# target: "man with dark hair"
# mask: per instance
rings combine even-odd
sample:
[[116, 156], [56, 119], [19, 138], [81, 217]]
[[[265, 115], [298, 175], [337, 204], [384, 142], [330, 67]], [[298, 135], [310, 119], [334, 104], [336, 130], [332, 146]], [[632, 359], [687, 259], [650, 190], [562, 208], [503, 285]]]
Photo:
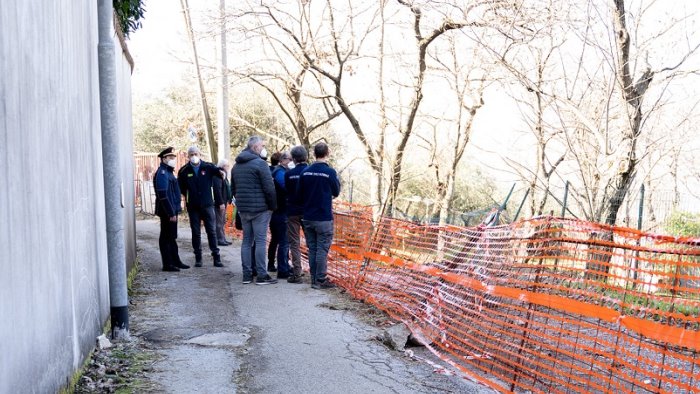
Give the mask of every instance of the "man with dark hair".
[[330, 167], [328, 161], [330, 150], [326, 143], [320, 142], [314, 146], [314, 154], [316, 161], [301, 173], [298, 186], [299, 199], [303, 204], [303, 227], [308, 249], [308, 258], [311, 274], [312, 288], [319, 289], [335, 288], [327, 276], [327, 256], [333, 239], [333, 224], [332, 199], [338, 196], [340, 192], [340, 184], [335, 170]]
[[215, 267], [223, 267], [220, 256], [216, 234], [216, 219], [214, 207], [213, 177], [222, 177], [221, 172], [214, 164], [201, 160], [199, 147], [193, 146], [188, 149], [189, 162], [181, 168], [178, 174], [178, 181], [181, 193], [185, 196], [187, 211], [189, 215], [193, 246], [195, 257], [195, 267], [202, 267], [201, 232], [201, 226], [203, 221], [209, 245]]
[[277, 208], [272, 214], [270, 224], [270, 243], [268, 251], [268, 269], [274, 267], [275, 257], [277, 261], [277, 279], [288, 279], [290, 276], [290, 268], [288, 262], [289, 245], [287, 235], [287, 218], [285, 180], [285, 175], [292, 160], [290, 152], [280, 152], [279, 159], [279, 163], [272, 172], [273, 181], [277, 198]]
[[[265, 268], [266, 252], [266, 237], [272, 211], [277, 208], [275, 189], [270, 171], [266, 163], [261, 157], [266, 157], [265, 142], [258, 136], [253, 136], [248, 141], [247, 147], [235, 159], [236, 163], [231, 173], [232, 189], [236, 201], [236, 205], [241, 218], [243, 237], [241, 249], [241, 258], [244, 284], [251, 283], [253, 278], [252, 271], [253, 263], [257, 268], [257, 275], [256, 284], [261, 285], [274, 284], [278, 281], [270, 277]], [[251, 249], [253, 242], [255, 243], [255, 256], [252, 256]]]
[[[270, 240], [267, 251], [268, 264], [267, 269], [270, 272], [277, 272], [277, 267], [275, 266], [276, 258], [279, 242], [279, 238], [273, 230], [273, 228], [275, 221], [275, 212], [273, 211], [270, 222]], [[271, 163], [270, 166], [270, 171], [273, 177], [274, 182], [274, 171], [279, 168], [280, 159], [283, 153], [278, 151], [272, 154], [270, 158]], [[275, 189], [278, 196], [277, 199], [278, 203], [277, 210], [280, 209], [278, 186], [275, 184]]]
[[187, 269], [191, 267], [182, 263], [179, 257], [178, 248], [176, 241], [177, 237], [177, 224], [178, 214], [182, 211], [179, 185], [173, 172], [176, 165], [176, 156], [171, 146], [161, 151], [158, 157], [162, 160], [153, 180], [153, 183], [156, 194], [155, 214], [160, 218], [161, 226], [159, 240], [159, 248], [162, 260], [162, 270], [178, 272], [181, 269]]
[[284, 175], [284, 182], [287, 198], [287, 235], [293, 268], [292, 275], [286, 280], [290, 283], [302, 283], [302, 273], [300, 243], [300, 234], [302, 225], [303, 207], [302, 202], [298, 199], [297, 187], [300, 176], [307, 166], [308, 152], [304, 146], [299, 145], [292, 148], [290, 152], [293, 162], [287, 165], [291, 168]]

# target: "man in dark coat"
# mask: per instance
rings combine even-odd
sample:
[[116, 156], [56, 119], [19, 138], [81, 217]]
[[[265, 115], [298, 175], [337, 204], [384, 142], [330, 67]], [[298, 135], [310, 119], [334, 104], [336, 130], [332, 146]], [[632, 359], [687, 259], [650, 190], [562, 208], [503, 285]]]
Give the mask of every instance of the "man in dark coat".
[[[270, 171], [266, 163], [260, 156], [266, 157], [265, 142], [260, 136], [253, 136], [248, 141], [247, 147], [236, 158], [231, 177], [232, 190], [241, 219], [243, 231], [243, 237], [241, 249], [241, 256], [244, 284], [251, 283], [253, 278], [252, 271], [253, 261], [257, 269], [257, 276], [256, 285], [276, 284], [278, 280], [271, 278], [266, 269], [266, 237], [272, 211], [277, 209], [275, 189]], [[255, 256], [252, 256], [251, 249], [253, 242], [255, 242]]]
[[176, 165], [176, 157], [172, 147], [168, 147], [161, 152], [158, 156], [161, 160], [160, 165], [154, 176], [153, 183], [156, 195], [155, 213], [160, 219], [161, 226], [159, 240], [159, 248], [162, 260], [162, 267], [163, 271], [177, 271], [190, 268], [189, 266], [182, 263], [179, 257], [178, 248], [176, 241], [177, 237], [177, 224], [178, 214], [182, 211], [180, 191], [177, 180], [173, 172]]
[[308, 248], [308, 258], [313, 289], [323, 289], [335, 287], [329, 280], [327, 276], [327, 256], [333, 239], [333, 223], [332, 200], [340, 194], [340, 185], [336, 172], [327, 162], [330, 152], [327, 143], [320, 142], [314, 146], [314, 154], [316, 161], [302, 172], [299, 181], [297, 190], [299, 199], [302, 203], [303, 209], [303, 228]]
[[213, 177], [222, 177], [220, 170], [211, 163], [201, 160], [199, 147], [193, 146], [188, 149], [189, 162], [181, 168], [178, 174], [178, 181], [182, 195], [185, 196], [187, 211], [189, 215], [192, 235], [192, 241], [195, 257], [195, 267], [202, 267], [201, 235], [201, 225], [203, 221], [215, 268], [216, 267], [223, 267], [220, 256], [215, 229], [216, 224], [213, 193]]
[[292, 160], [290, 153], [286, 151], [280, 152], [279, 159], [279, 164], [273, 169], [272, 174], [277, 200], [277, 209], [272, 212], [270, 224], [270, 245], [268, 251], [268, 270], [270, 266], [274, 267], [274, 261], [277, 260], [277, 279], [288, 279], [291, 274], [288, 261], [289, 245], [287, 235], [287, 212], [286, 205], [285, 175]]
[[232, 196], [228, 174], [230, 170], [230, 165], [228, 159], [220, 159], [217, 167], [219, 168], [223, 175], [222, 179], [217, 177], [213, 178], [213, 185], [215, 205], [216, 221], [216, 232], [218, 244], [220, 246], [226, 246], [231, 245], [231, 242], [227, 241], [225, 235], [226, 214], [227, 206], [232, 201]]
[[286, 191], [287, 201], [287, 235], [293, 268], [292, 275], [286, 280], [290, 283], [302, 283], [302, 272], [300, 242], [300, 236], [302, 225], [303, 206], [298, 198], [297, 189], [297, 185], [301, 174], [307, 167], [308, 152], [304, 146], [300, 145], [292, 148], [290, 152], [293, 160], [293, 166], [288, 164], [289, 169], [284, 175], [284, 186]]

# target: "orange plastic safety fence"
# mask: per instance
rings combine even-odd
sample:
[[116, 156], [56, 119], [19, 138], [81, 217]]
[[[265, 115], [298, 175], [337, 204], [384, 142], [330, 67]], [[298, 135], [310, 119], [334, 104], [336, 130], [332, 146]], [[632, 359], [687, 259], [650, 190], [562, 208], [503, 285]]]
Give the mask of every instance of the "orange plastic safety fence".
[[368, 208], [335, 202], [335, 235], [329, 258], [329, 276], [357, 298], [370, 302], [407, 325], [415, 335], [424, 339], [431, 351], [466, 375], [502, 392], [700, 392], [700, 239], [670, 237], [644, 233], [635, 230], [575, 220], [547, 217], [530, 219], [505, 226], [485, 227], [427, 226], [385, 217], [375, 224]]

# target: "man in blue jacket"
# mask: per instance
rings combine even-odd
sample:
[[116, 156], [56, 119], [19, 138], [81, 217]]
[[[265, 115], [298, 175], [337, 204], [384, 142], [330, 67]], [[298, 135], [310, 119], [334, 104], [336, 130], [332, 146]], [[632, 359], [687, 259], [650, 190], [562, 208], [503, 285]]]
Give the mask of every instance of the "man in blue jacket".
[[[260, 136], [253, 136], [248, 141], [247, 147], [235, 159], [236, 163], [232, 170], [231, 183], [233, 193], [241, 220], [243, 235], [241, 250], [241, 257], [243, 276], [243, 284], [251, 283], [253, 276], [253, 263], [257, 268], [257, 285], [265, 285], [277, 283], [277, 279], [271, 278], [266, 269], [267, 233], [271, 216], [271, 212], [277, 208], [275, 189], [270, 171], [265, 160], [260, 157], [266, 157], [265, 141]], [[252, 255], [251, 248], [255, 242], [255, 256]]]
[[160, 218], [161, 226], [159, 240], [159, 248], [162, 260], [163, 271], [177, 271], [190, 268], [189, 266], [182, 263], [179, 257], [178, 248], [176, 241], [177, 237], [177, 224], [178, 214], [182, 211], [181, 202], [180, 191], [177, 180], [173, 173], [176, 165], [176, 157], [172, 147], [168, 147], [161, 152], [158, 156], [161, 160], [160, 165], [154, 176], [153, 183], [156, 194], [155, 214]]
[[290, 152], [293, 162], [293, 166], [288, 165], [289, 169], [284, 175], [284, 185], [287, 197], [287, 235], [293, 268], [292, 275], [286, 280], [290, 283], [302, 283], [302, 272], [300, 242], [300, 234], [302, 226], [303, 207], [301, 201], [299, 201], [297, 190], [297, 185], [301, 174], [307, 167], [308, 152], [304, 146], [300, 145], [292, 148]]
[[298, 184], [298, 196], [303, 206], [303, 227], [308, 249], [308, 258], [311, 274], [312, 288], [319, 289], [324, 289], [336, 287], [327, 277], [327, 256], [333, 239], [333, 224], [332, 199], [338, 196], [340, 192], [340, 184], [335, 170], [331, 168], [327, 162], [330, 152], [327, 143], [320, 142], [314, 146], [314, 154], [316, 161], [302, 172]]
[[195, 257], [195, 267], [202, 267], [201, 226], [203, 220], [213, 261], [215, 267], [223, 267], [220, 256], [215, 230], [216, 222], [214, 206], [213, 177], [223, 177], [220, 171], [214, 164], [200, 160], [201, 152], [195, 145], [188, 149], [189, 162], [178, 171], [178, 181], [181, 193], [185, 197], [187, 210], [189, 216], [192, 235], [192, 241]]

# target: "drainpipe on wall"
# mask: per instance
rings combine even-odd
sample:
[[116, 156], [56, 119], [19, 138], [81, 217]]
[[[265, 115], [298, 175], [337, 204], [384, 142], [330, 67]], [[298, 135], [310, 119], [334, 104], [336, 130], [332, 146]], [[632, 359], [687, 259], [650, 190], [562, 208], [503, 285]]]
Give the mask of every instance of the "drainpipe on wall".
[[120, 163], [117, 92], [116, 77], [116, 61], [114, 41], [114, 22], [112, 0], [98, 0], [98, 53], [100, 104], [104, 185], [108, 255], [108, 265], [112, 338], [119, 338], [128, 336], [129, 325], [128, 318], [128, 303], [124, 225], [123, 221], [124, 209]]

